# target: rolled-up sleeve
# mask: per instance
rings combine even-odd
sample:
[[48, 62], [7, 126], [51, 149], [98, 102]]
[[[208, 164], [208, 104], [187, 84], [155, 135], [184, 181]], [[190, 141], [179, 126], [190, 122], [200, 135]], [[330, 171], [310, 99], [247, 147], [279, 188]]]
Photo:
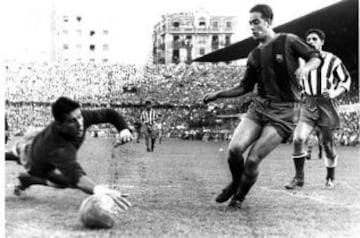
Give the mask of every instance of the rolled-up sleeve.
[[118, 112], [112, 109], [101, 109], [99, 110], [86, 110], [82, 111], [82, 112], [84, 119], [84, 123], [87, 127], [94, 124], [109, 123], [116, 127], [117, 130], [120, 131], [124, 129], [129, 129], [128, 125], [125, 120], [123, 116]]

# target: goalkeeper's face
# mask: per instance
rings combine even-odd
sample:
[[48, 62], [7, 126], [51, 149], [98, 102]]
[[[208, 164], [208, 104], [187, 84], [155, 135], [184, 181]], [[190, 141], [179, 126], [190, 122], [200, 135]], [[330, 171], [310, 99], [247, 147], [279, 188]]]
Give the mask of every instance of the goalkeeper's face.
[[69, 113], [66, 115], [66, 119], [60, 124], [60, 129], [62, 133], [75, 137], [82, 137], [84, 132], [84, 126], [83, 117], [80, 108], [78, 108], [73, 111]]

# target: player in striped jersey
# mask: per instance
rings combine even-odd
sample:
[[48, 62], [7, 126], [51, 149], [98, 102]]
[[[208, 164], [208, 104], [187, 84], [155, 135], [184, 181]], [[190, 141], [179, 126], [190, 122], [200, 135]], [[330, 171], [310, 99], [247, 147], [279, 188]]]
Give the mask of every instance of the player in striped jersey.
[[144, 126], [144, 134], [145, 138], [146, 150], [151, 153], [154, 149], [156, 138], [156, 136], [157, 138], [155, 124], [156, 126], [156, 120], [158, 119], [158, 115], [155, 110], [152, 109], [151, 100], [147, 99], [145, 102], [145, 109], [142, 113], [141, 116], [141, 120]]
[[303, 78], [302, 84], [305, 97], [305, 101], [301, 111], [300, 118], [294, 133], [294, 149], [292, 157], [294, 161], [296, 173], [294, 177], [289, 184], [284, 186], [288, 189], [293, 189], [297, 187], [302, 187], [304, 183], [304, 164], [305, 158], [309, 155], [305, 152], [304, 143], [315, 126], [319, 127], [321, 132], [325, 164], [327, 171], [325, 186], [329, 188], [334, 188], [335, 168], [338, 160], [334, 147], [334, 138], [333, 134], [336, 129], [340, 127], [340, 120], [335, 99], [344, 93], [349, 90], [351, 81], [349, 74], [341, 60], [333, 54], [322, 50], [325, 40], [325, 33], [319, 29], [310, 29], [305, 34], [307, 43], [320, 51], [322, 58], [322, 63], [319, 68], [310, 72], [307, 77]]

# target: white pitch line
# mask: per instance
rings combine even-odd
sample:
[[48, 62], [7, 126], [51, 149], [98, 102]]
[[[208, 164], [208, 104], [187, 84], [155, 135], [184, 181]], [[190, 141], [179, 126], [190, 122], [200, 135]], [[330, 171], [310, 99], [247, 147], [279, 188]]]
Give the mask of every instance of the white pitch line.
[[298, 193], [294, 194], [295, 193], [288, 192], [284, 190], [273, 189], [266, 187], [258, 187], [258, 188], [271, 192], [282, 193], [289, 196], [299, 198], [312, 200], [326, 205], [339, 206], [337, 207], [352, 209], [360, 209], [360, 204], [352, 205], [346, 205], [338, 203], [330, 202], [324, 199], [317, 197], [299, 194]]

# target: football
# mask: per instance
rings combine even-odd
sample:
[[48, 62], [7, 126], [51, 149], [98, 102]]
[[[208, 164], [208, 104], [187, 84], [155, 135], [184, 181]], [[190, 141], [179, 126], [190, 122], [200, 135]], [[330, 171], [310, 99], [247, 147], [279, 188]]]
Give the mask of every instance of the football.
[[114, 209], [115, 203], [112, 198], [106, 195], [91, 195], [84, 200], [81, 205], [79, 210], [80, 214], [80, 219], [83, 225], [88, 228], [99, 228], [108, 229], [113, 227], [115, 222], [115, 216]]

